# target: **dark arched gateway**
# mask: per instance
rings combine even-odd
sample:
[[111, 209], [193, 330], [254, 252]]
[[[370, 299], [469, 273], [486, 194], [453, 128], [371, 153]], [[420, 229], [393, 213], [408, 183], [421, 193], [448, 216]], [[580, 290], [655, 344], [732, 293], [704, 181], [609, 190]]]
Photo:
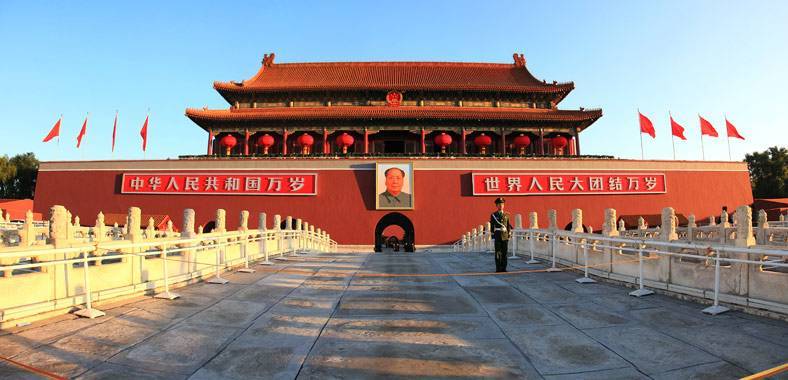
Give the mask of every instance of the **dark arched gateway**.
[[415, 249], [415, 234], [413, 224], [407, 217], [400, 213], [396, 212], [385, 214], [378, 222], [375, 229], [375, 252], [382, 252], [382, 249], [385, 243], [383, 239], [383, 232], [389, 225], [396, 225], [400, 227], [404, 230], [404, 236], [402, 240], [403, 247], [406, 252], [413, 252]]

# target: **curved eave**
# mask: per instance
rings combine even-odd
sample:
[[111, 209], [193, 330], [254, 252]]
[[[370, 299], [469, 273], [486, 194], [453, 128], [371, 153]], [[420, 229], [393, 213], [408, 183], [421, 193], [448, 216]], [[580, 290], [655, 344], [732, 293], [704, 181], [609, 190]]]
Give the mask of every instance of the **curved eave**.
[[602, 110], [566, 110], [502, 108], [446, 107], [416, 107], [404, 106], [398, 107], [376, 106], [344, 106], [340, 107], [303, 107], [259, 108], [220, 110], [197, 109], [191, 108], [186, 110], [185, 115], [203, 128], [204, 124], [225, 123], [237, 123], [278, 120], [285, 121], [355, 120], [455, 120], [462, 121], [481, 120], [552, 122], [567, 122], [578, 123], [581, 130], [594, 122], [602, 116]]
[[441, 84], [427, 85], [378, 84], [356, 85], [322, 85], [308, 86], [304, 85], [290, 86], [261, 86], [247, 85], [237, 82], [217, 82], [213, 84], [214, 89], [221, 93], [234, 94], [244, 94], [288, 92], [353, 91], [389, 91], [393, 90], [402, 91], [449, 91], [472, 92], [493, 92], [516, 93], [568, 93], [574, 89], [574, 82], [554, 84], [516, 86], [506, 85], [497, 86], [493, 85], [445, 85]]

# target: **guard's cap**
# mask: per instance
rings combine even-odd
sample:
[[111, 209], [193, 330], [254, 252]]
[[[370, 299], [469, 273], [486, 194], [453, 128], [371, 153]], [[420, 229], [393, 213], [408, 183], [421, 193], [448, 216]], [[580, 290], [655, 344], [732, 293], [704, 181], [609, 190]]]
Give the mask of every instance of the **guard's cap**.
[[499, 197], [495, 199], [495, 204], [498, 204], [505, 203], [505, 199], [501, 197]]

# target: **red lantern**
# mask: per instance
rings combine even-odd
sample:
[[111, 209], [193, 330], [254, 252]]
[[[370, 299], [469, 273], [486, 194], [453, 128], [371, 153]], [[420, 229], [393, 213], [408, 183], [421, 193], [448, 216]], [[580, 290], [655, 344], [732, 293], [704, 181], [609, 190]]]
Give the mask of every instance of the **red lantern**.
[[354, 144], [354, 140], [353, 136], [352, 136], [347, 133], [342, 133], [341, 135], [337, 136], [336, 141], [337, 145], [339, 145], [342, 149], [342, 153], [345, 154], [347, 153], [347, 149], [348, 147], [353, 145]]
[[563, 136], [558, 135], [560, 136], [552, 137], [551, 142], [553, 146], [556, 150], [557, 151], [557, 155], [563, 155], [563, 151], [564, 147], [566, 147], [568, 143], [568, 140]]
[[309, 154], [312, 146], [314, 143], [314, 138], [310, 135], [306, 133], [303, 133], [303, 134], [299, 136], [296, 143], [302, 147], [302, 154]]
[[522, 155], [525, 153], [525, 149], [530, 145], [531, 141], [528, 135], [521, 134], [514, 139], [514, 143], [515, 147], [519, 149], [519, 154]]
[[450, 145], [452, 142], [452, 137], [444, 132], [440, 132], [442, 133], [440, 135], [436, 135], [434, 139], [434, 143], [441, 148], [441, 153], [445, 153], [446, 151], [446, 147]]
[[474, 140], [474, 144], [480, 149], [480, 153], [482, 154], [486, 154], [487, 145], [488, 146], [492, 144], [492, 137], [488, 136], [483, 133], [479, 134], [481, 135], [476, 136]]
[[270, 147], [274, 145], [274, 139], [271, 135], [267, 134], [263, 134], [265, 135], [259, 137], [257, 141], [257, 144], [263, 147], [263, 154], [268, 154], [268, 151]]
[[237, 140], [234, 136], [230, 135], [225, 135], [220, 141], [220, 145], [225, 148], [225, 151], [226, 155], [230, 155], [231, 149], [235, 146], [237, 145]]

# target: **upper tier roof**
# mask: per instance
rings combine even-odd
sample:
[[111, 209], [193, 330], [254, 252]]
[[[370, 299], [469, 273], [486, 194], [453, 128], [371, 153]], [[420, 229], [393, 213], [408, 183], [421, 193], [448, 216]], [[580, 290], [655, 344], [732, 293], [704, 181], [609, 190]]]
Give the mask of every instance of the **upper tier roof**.
[[467, 91], [531, 93], [558, 93], [563, 97], [574, 88], [574, 83], [547, 83], [536, 78], [527, 70], [524, 56], [515, 54], [515, 61], [509, 64], [495, 63], [427, 62], [341, 62], [319, 63], [274, 63], [272, 54], [266, 56], [258, 73], [253, 77], [242, 82], [214, 82], [214, 88], [222, 93], [243, 93], [289, 91], [363, 90], [402, 91], [414, 90], [433, 91]]

